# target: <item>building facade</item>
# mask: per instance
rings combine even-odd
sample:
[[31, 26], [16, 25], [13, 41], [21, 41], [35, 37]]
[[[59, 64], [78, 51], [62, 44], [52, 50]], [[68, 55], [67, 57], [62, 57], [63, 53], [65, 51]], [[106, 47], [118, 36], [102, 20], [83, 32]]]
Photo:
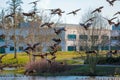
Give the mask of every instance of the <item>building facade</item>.
[[70, 25], [66, 27], [65, 37], [64, 36], [65, 46], [64, 51], [74, 51], [74, 50], [78, 51], [85, 50], [89, 48], [94, 47], [96, 49], [105, 50], [109, 50], [110, 48], [110, 46], [105, 43], [109, 42], [111, 32], [110, 34], [110, 31], [112, 30], [104, 29], [92, 29], [86, 30], [82, 27], [78, 25]]
[[115, 49], [113, 50], [117, 49], [115, 50], [120, 50], [120, 25], [116, 27], [116, 26], [113, 25], [112, 27], [111, 34], [111, 43], [108, 45], [111, 45], [111, 49]]
[[[78, 51], [85, 50], [89, 48], [93, 49], [92, 48], [101, 50], [120, 49], [119, 45], [116, 45], [119, 43], [120, 29], [119, 30], [117, 26], [117, 28], [113, 26], [112, 30], [108, 29], [92, 29], [86, 30], [82, 27], [80, 25], [70, 24], [61, 24], [57, 26], [57, 28], [61, 27], [65, 27], [66, 31], [64, 31], [58, 36], [62, 39], [61, 46], [61, 50], [64, 51]], [[49, 40], [56, 36], [53, 29], [51, 29], [48, 31], [46, 30], [40, 31], [38, 26], [34, 28], [29, 28], [31, 27], [27, 25], [25, 26], [22, 25], [23, 27], [16, 29], [15, 34], [16, 32], [17, 38], [17, 52], [22, 52], [25, 47], [27, 46], [26, 43], [33, 42], [33, 43], [41, 41], [39, 38], [43, 38], [42, 39], [43, 45], [42, 43], [43, 47], [44, 45], [43, 51], [45, 51], [48, 49], [45, 47], [48, 47], [50, 43]], [[0, 46], [7, 45], [9, 45], [5, 48], [0, 47], [0, 53], [13, 53], [15, 49], [14, 46], [14, 41], [13, 30], [10, 30], [6, 31], [2, 29], [0, 29], [0, 34], [7, 34], [6, 36], [7, 38], [1, 36], [0, 39]], [[33, 36], [32, 37], [32, 32], [35, 35]], [[52, 37], [47, 37], [48, 35]], [[43, 42], [43, 41], [47, 41], [45, 42]]]

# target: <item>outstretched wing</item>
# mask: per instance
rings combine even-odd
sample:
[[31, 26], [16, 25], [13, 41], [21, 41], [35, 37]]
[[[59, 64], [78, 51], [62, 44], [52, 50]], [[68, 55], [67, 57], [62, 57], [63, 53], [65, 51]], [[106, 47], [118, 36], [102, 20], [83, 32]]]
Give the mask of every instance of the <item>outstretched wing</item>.
[[118, 17], [115, 17], [110, 20], [113, 20], [117, 18]]
[[82, 9], [78, 9], [73, 12], [77, 12]]
[[105, 7], [103, 6], [102, 6], [97, 9], [101, 9]]
[[96, 18], [96, 17], [92, 17], [85, 21], [85, 23], [86, 23], [90, 21], [93, 21], [94, 18]]
[[45, 23], [40, 26], [41, 27], [42, 27], [48, 24], [49, 23]]
[[96, 8], [95, 10], [91, 12], [91, 14], [95, 13], [97, 10]]
[[39, 43], [35, 43], [33, 46], [33, 48], [35, 48], [41, 44]]
[[30, 52], [26, 50], [23, 51], [26, 52], [29, 56], [30, 54]]
[[66, 31], [64, 27], [63, 27], [58, 30], [65, 31]]
[[91, 23], [87, 23], [86, 26], [89, 27], [93, 24]]
[[72, 12], [74, 11], [67, 13], [67, 15], [74, 13]]
[[35, 4], [41, 0], [37, 0], [35, 1], [28, 3], [30, 4]]

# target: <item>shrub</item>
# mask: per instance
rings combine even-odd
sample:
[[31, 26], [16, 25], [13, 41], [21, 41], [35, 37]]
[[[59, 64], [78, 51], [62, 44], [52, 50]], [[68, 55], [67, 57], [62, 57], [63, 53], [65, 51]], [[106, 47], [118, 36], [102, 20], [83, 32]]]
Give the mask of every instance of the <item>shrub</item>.
[[38, 73], [50, 73], [63, 72], [67, 70], [67, 65], [65, 64], [60, 63], [56, 62], [47, 63], [49, 62], [46, 60], [40, 60], [42, 61], [38, 61], [29, 63], [25, 66], [25, 70], [34, 70]]
[[[98, 57], [97, 62], [97, 64], [114, 64], [119, 65], [120, 63], [120, 57]], [[86, 59], [84, 63], [84, 64], [88, 64], [88, 60]]]

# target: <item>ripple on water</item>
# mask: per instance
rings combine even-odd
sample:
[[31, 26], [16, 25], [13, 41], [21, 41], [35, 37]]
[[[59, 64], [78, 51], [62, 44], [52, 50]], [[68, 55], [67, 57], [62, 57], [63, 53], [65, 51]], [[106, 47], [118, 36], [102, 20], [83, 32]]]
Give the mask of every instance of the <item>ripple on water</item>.
[[0, 80], [120, 80], [120, 77], [109, 77], [101, 76], [103, 77], [98, 76], [94, 77], [84, 76], [61, 76], [49, 77], [35, 76], [30, 76], [20, 75], [16, 74], [18, 75], [8, 75], [0, 76]]

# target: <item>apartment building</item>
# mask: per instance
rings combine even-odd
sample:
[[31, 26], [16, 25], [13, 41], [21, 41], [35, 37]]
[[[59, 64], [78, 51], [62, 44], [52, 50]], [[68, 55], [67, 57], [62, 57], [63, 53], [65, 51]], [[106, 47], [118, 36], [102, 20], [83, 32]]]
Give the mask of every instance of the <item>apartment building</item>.
[[113, 50], [117, 49], [115, 50], [120, 50], [120, 24], [119, 26], [115, 27], [117, 26], [112, 26], [111, 35], [111, 40], [110, 38], [111, 42], [109, 45], [111, 45], [111, 49], [115, 49]]
[[[72, 24], [60, 24], [55, 28], [65, 27], [66, 31], [64, 31], [57, 37], [60, 37], [62, 39], [61, 46], [61, 50], [64, 51], [75, 51], [73, 50], [79, 51], [87, 49], [87, 48], [92, 46], [93, 48], [101, 50], [119, 49], [120, 49], [120, 47], [115, 44], [118, 43], [118, 36], [120, 36], [118, 33], [120, 30], [113, 26], [112, 30], [108, 29], [92, 29], [86, 30], [82, 27], [80, 25]], [[22, 26], [15, 31], [17, 32], [15, 32], [18, 38], [17, 39], [17, 52], [22, 52], [25, 47], [28, 46], [25, 44], [33, 41], [34, 43], [36, 42], [40, 42], [41, 40], [42, 38], [43, 51], [46, 51], [48, 46], [51, 45], [51, 42], [49, 42], [52, 38], [56, 37], [56, 34], [54, 34], [54, 30], [52, 29], [40, 31], [38, 26], [37, 24], [35, 28], [29, 26], [28, 23], [25, 23], [21, 25]], [[0, 53], [13, 53], [14, 51], [13, 33], [14, 32], [13, 30], [5, 31], [2, 29], [0, 29], [0, 34], [8, 34], [7, 37], [8, 38], [2, 37], [0, 37], [0, 46], [7, 44], [9, 44], [9, 46], [5, 48], [0, 48]], [[34, 36], [34, 37], [32, 35], [33, 32]], [[28, 39], [26, 38], [29, 37]], [[31, 35], [32, 37], [30, 37]], [[116, 37], [117, 35], [117, 39]], [[34, 38], [34, 40], [32, 39]], [[40, 37], [41, 39], [39, 39]], [[50, 36], [52, 37], [49, 37]]]
[[109, 42], [111, 31], [112, 30], [104, 29], [92, 29], [86, 30], [82, 27], [78, 25], [67, 25], [66, 28], [67, 32], [66, 30], [64, 39], [65, 43], [65, 46], [64, 51], [71, 51], [78, 50], [76, 51], [85, 50], [84, 48], [91, 47], [91, 46], [95, 48], [96, 49], [104, 50], [108, 50], [110, 49], [108, 44], [107, 46], [107, 42], [111, 43]]

